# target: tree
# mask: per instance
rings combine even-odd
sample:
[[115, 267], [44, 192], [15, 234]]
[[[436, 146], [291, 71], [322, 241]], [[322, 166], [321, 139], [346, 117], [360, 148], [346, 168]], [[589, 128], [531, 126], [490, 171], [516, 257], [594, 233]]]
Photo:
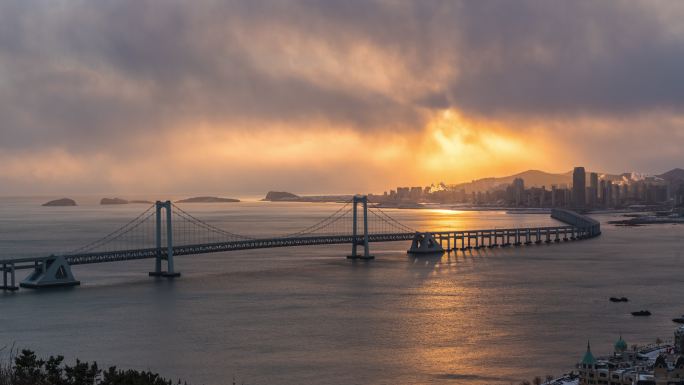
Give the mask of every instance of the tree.
[[0, 385], [173, 385], [172, 381], [164, 378], [152, 372], [131, 370], [119, 370], [115, 367], [111, 367], [103, 373], [98, 367], [97, 363], [82, 362], [77, 359], [75, 365], [71, 366], [64, 364], [64, 356], [50, 356], [48, 360], [39, 359], [33, 351], [23, 350], [14, 359], [5, 366], [0, 363]]

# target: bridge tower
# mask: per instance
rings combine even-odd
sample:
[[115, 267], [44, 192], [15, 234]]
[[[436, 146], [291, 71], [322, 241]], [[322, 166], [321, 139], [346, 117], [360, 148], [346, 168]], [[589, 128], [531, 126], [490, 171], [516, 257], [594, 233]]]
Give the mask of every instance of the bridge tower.
[[[149, 273], [149, 276], [161, 277], [179, 277], [180, 273], [174, 271], [173, 250], [173, 238], [172, 215], [172, 202], [167, 200], [168, 201], [156, 201], [155, 205], [156, 213], [156, 246], [155, 271]], [[162, 241], [162, 208], [165, 212], [166, 218], [166, 256], [163, 256]], [[162, 271], [162, 259], [166, 259], [167, 263], [167, 271]]]
[[[368, 221], [368, 199], [366, 195], [359, 196], [358, 194], [353, 197], [353, 208], [352, 237], [352, 254], [346, 257], [349, 259], [363, 259], [367, 260], [374, 259], [374, 256], [369, 254], [369, 244]], [[359, 242], [358, 227], [358, 207], [360, 203], [363, 208], [363, 240]], [[357, 255], [357, 246], [364, 245], [364, 250], [363, 255]]]

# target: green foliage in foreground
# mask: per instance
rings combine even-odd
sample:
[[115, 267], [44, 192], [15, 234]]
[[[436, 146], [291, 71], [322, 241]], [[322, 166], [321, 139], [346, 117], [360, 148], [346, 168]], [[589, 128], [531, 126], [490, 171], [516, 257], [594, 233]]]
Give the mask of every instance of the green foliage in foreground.
[[98, 368], [97, 363], [82, 362], [78, 359], [73, 367], [65, 364], [63, 356], [51, 356], [46, 360], [38, 358], [32, 350], [22, 350], [17, 356], [10, 359], [7, 363], [0, 366], [0, 385], [173, 385], [172, 381], [161, 377], [157, 374], [148, 371], [122, 370], [112, 367], [104, 371]]

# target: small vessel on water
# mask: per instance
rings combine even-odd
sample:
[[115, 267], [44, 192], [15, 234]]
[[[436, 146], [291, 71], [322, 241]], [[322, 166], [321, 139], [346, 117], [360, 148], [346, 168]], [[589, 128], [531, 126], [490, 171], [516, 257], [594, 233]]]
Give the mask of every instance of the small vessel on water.
[[683, 324], [684, 324], [684, 315], [682, 315], [682, 317], [678, 318], [674, 318], [673, 317], [672, 322]]
[[634, 316], [650, 316], [651, 314], [651, 312], [647, 310], [639, 310], [641, 311], [637, 311], [630, 313]]
[[612, 302], [627, 302], [629, 301], [628, 298], [624, 297], [611, 297], [608, 299]]

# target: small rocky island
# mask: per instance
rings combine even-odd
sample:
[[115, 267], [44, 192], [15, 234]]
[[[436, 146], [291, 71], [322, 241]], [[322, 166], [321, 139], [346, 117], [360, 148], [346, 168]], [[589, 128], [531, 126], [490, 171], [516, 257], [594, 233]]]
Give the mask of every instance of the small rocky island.
[[76, 202], [72, 199], [68, 198], [62, 198], [60, 199], [52, 200], [41, 205], [44, 206], [77, 206]]
[[298, 201], [302, 198], [292, 193], [287, 192], [275, 191], [269, 191], [266, 196], [262, 201]]
[[313, 203], [332, 202], [344, 202], [348, 201], [353, 197], [350, 195], [328, 195], [306, 196], [300, 196], [289, 192], [279, 191], [269, 191], [262, 201], [280, 202], [309, 202]]
[[231, 198], [225, 198], [206, 196], [199, 197], [194, 197], [180, 200], [175, 203], [229, 203], [240, 202], [240, 200]]
[[100, 202], [101, 205], [114, 205], [127, 204], [130, 202], [126, 200], [114, 197], [116, 198], [102, 198]]

